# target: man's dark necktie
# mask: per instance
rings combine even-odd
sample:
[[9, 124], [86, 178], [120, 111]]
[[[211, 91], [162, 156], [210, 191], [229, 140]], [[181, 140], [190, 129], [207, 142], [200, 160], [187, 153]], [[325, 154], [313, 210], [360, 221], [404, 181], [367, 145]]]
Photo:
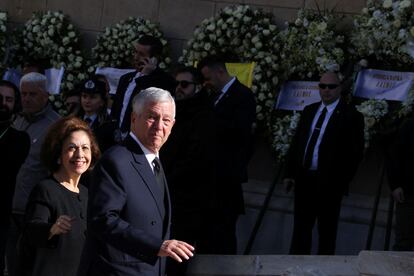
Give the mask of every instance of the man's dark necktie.
[[312, 159], [316, 143], [320, 134], [321, 128], [326, 116], [327, 109], [324, 107], [318, 119], [308, 144], [304, 158], [304, 160], [303, 165], [305, 169], [309, 169], [310, 168], [312, 163]]
[[162, 198], [164, 198], [165, 185], [164, 180], [165, 179], [164, 172], [159, 159], [158, 157], [155, 157], [153, 161], [152, 162], [154, 170], [154, 174], [158, 185], [162, 195]]
[[84, 121], [90, 126], [91, 122], [92, 122], [91, 118], [87, 117], [83, 119], [85, 120]]

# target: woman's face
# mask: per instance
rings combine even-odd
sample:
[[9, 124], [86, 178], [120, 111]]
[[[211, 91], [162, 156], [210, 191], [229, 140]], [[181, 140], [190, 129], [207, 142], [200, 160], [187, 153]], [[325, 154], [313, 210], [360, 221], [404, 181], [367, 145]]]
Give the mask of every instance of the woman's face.
[[99, 112], [99, 111], [104, 105], [104, 101], [100, 95], [101, 94], [96, 93], [92, 94], [86, 93], [81, 93], [81, 105], [84, 111], [87, 115], [91, 115]]
[[80, 130], [72, 132], [68, 138], [67, 137], [63, 143], [61, 158], [61, 165], [68, 176], [78, 176], [85, 172], [89, 168], [91, 161], [91, 144], [90, 139], [88, 135], [85, 131]]

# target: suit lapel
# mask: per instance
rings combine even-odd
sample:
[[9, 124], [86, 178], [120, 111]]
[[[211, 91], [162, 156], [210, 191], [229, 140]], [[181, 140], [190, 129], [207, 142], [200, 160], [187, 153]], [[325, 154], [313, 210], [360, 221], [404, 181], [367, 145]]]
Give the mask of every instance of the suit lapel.
[[128, 136], [127, 137], [124, 143], [131, 152], [133, 156], [134, 161], [131, 161], [131, 163], [134, 168], [141, 177], [153, 197], [155, 202], [156, 202], [157, 208], [161, 217], [164, 218], [166, 210], [159, 188], [152, 170], [142, 150], [138, 144], [134, 141], [132, 137]]
[[345, 103], [340, 99], [330, 118], [326, 127], [324, 137], [325, 137], [334, 131], [334, 128], [338, 126], [338, 122], [340, 119], [343, 112], [343, 108]]
[[229, 88], [226, 93], [222, 96], [215, 106], [216, 109], [221, 107], [221, 106], [225, 105], [228, 100], [235, 96], [236, 96], [237, 90], [238, 90], [237, 87], [239, 84], [239, 80], [238, 82], [237, 77], [234, 82]]

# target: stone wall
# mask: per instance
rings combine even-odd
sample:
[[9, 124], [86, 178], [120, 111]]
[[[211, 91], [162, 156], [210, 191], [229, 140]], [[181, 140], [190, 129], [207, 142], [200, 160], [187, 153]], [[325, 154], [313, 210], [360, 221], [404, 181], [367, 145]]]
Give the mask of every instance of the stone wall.
[[203, 19], [211, 17], [223, 7], [234, 4], [246, 4], [273, 13], [279, 26], [283, 25], [285, 21], [293, 19], [300, 8], [310, 8], [314, 9], [318, 6], [322, 9], [333, 9], [348, 16], [359, 12], [365, 4], [366, 0], [244, 0], [156, 0], [42, 0], [1, 0], [0, 5], [0, 10], [8, 11], [9, 19], [14, 25], [24, 23], [34, 11], [45, 10], [62, 11], [69, 16], [73, 22], [82, 32], [84, 47], [89, 48], [94, 46], [96, 37], [104, 28], [130, 16], [140, 16], [160, 23], [162, 31], [170, 43], [173, 61], [179, 57], [187, 39], [191, 36], [194, 29]]

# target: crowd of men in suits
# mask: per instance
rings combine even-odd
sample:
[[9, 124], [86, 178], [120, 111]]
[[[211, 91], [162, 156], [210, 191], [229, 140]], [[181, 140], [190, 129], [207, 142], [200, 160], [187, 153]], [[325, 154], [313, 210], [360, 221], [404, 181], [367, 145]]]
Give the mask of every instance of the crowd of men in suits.
[[[83, 183], [89, 186], [88, 232], [79, 275], [165, 275], [185, 275], [186, 261], [195, 254], [237, 254], [236, 226], [239, 215], [244, 213], [242, 184], [248, 180], [247, 167], [252, 154], [256, 108], [253, 92], [229, 74], [221, 57], [209, 56], [199, 62], [197, 68], [181, 67], [171, 75], [157, 67], [157, 60], [162, 50], [162, 43], [152, 36], [142, 36], [136, 44], [133, 62], [135, 70], [121, 77], [110, 112], [107, 112], [107, 83], [95, 75], [83, 83], [78, 94], [71, 91], [66, 94], [66, 103], [71, 112], [87, 122], [94, 131], [103, 155], [91, 172], [83, 176]], [[335, 72], [327, 72], [321, 76], [319, 85], [321, 101], [305, 108], [290, 150], [284, 182], [288, 190], [294, 186], [294, 224], [290, 254], [310, 254], [313, 225], [317, 222], [319, 237], [318, 254], [334, 254], [338, 222], [342, 198], [345, 194], [363, 156], [364, 138], [364, 123], [362, 115], [341, 96], [341, 81]], [[32, 68], [21, 80], [19, 88], [6, 81], [0, 82], [0, 150], [14, 160], [2, 158], [2, 168], [6, 168], [3, 177], [6, 181], [3, 197], [2, 238], [2, 244], [2, 261], [6, 249], [9, 275], [13, 275], [12, 269], [15, 265], [16, 245], [23, 228], [26, 203], [32, 188], [42, 179], [48, 176], [48, 172], [40, 162], [39, 153], [47, 127], [59, 118], [48, 102], [48, 92], [38, 84], [43, 72]], [[404, 149], [414, 147], [407, 137], [414, 132], [410, 124], [398, 140], [395, 160], [403, 163], [392, 170], [399, 177], [393, 190], [399, 204], [407, 202], [411, 189], [407, 182], [412, 181], [409, 165], [404, 173], [399, 171], [407, 164], [412, 164], [412, 157], [405, 155]], [[79, 111], [75, 104], [81, 98], [86, 104], [83, 111]], [[88, 109], [94, 105], [99, 106], [101, 113], [89, 114]]]

